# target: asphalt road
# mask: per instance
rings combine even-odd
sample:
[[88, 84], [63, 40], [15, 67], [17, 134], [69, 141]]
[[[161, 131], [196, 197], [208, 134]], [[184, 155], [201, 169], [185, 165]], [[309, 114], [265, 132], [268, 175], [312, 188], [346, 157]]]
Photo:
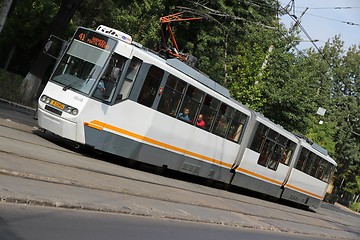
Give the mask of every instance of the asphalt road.
[[170, 239], [175, 240], [191, 239], [202, 240], [216, 240], [220, 239], [233, 240], [260, 240], [264, 239], [271, 240], [299, 240], [316, 239], [321, 240], [328, 239], [318, 237], [303, 235], [297, 235], [279, 232], [259, 231], [222, 226], [178, 221], [173, 220], [153, 219], [136, 216], [129, 216], [116, 214], [54, 208], [30, 206], [27, 205], [0, 203], [0, 240], [70, 240], [123, 239], [150, 240], [166, 240]]

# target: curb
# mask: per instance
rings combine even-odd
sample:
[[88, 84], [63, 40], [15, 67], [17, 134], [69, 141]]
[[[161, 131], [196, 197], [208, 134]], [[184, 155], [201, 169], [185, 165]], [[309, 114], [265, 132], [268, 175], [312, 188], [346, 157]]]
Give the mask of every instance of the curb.
[[6, 105], [8, 105], [12, 107], [16, 107], [14, 108], [21, 110], [23, 112], [30, 114], [35, 115], [35, 114], [37, 110], [38, 109], [30, 107], [17, 103], [4, 99], [0, 98], [0, 103], [2, 103]]

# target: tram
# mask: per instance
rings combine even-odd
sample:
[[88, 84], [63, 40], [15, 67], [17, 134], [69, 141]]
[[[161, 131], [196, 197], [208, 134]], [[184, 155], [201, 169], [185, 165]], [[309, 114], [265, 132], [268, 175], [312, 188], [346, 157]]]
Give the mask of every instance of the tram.
[[282, 198], [308, 206], [318, 207], [324, 197], [330, 178], [336, 168], [336, 162], [328, 155], [257, 113], [232, 99], [228, 90], [185, 63], [177, 59], [166, 59], [134, 42], [130, 36], [117, 30], [101, 25], [95, 30], [79, 27], [75, 33], [70, 43], [59, 60], [39, 99], [38, 106], [38, 123], [40, 127], [64, 138], [108, 153], [212, 180], [261, 192], [278, 198]]

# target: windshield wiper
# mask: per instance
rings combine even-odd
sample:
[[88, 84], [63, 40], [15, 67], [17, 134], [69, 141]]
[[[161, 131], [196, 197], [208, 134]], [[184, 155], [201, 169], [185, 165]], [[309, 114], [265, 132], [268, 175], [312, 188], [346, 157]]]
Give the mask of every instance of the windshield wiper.
[[91, 79], [93, 75], [96, 70], [96, 68], [93, 68], [93, 69], [90, 73], [87, 79], [86, 80], [86, 85], [90, 79]]

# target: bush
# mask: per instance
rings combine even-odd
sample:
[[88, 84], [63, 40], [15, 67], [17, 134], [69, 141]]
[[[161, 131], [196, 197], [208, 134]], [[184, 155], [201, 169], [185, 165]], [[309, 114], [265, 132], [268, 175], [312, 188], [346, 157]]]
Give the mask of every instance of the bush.
[[355, 202], [350, 205], [350, 209], [357, 212], [360, 212], [360, 203], [359, 202]]
[[3, 69], [0, 69], [0, 98], [2, 98], [13, 102], [20, 103], [21, 103], [23, 94], [20, 87], [23, 79], [23, 77], [7, 71]]

